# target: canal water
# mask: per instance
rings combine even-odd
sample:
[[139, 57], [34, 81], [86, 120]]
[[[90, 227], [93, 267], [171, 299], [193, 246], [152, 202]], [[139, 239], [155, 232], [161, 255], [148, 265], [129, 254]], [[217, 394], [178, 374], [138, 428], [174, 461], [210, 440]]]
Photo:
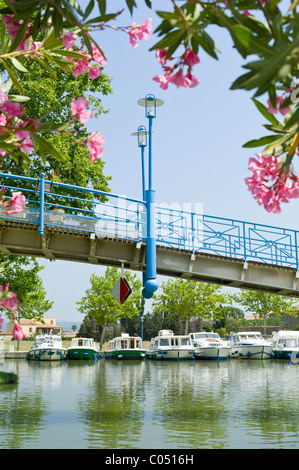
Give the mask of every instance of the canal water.
[[101, 359], [95, 362], [68, 361], [48, 363], [6, 359], [0, 363], [0, 370], [18, 373], [19, 383], [12, 385], [0, 385], [0, 449], [268, 449], [299, 449], [299, 365], [277, 360], [249, 360], [235, 359], [221, 362], [201, 361], [170, 362], [148, 361], [118, 361]]

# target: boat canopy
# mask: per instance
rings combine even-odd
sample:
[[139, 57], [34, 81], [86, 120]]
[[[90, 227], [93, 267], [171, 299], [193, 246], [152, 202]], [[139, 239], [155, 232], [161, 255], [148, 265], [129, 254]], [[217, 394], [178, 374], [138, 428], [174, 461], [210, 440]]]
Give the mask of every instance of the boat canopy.
[[92, 338], [73, 338], [72, 341], [72, 347], [93, 347], [94, 345], [94, 339]]

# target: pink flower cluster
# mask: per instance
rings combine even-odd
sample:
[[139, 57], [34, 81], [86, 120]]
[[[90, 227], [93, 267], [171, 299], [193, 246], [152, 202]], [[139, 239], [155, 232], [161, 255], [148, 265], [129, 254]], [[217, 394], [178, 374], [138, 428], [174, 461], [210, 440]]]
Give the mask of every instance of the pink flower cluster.
[[[11, 38], [14, 40], [19, 30], [22, 25], [22, 20], [21, 22], [17, 22], [13, 21], [14, 15], [2, 15], [2, 22], [6, 24], [8, 34], [13, 37]], [[26, 32], [24, 38], [21, 42], [17, 48], [18, 51], [27, 51], [27, 41], [31, 34], [31, 27], [29, 24], [26, 29]], [[36, 51], [40, 47], [41, 43], [42, 42], [34, 42], [31, 47], [30, 51]]]
[[277, 213], [281, 213], [280, 204], [289, 202], [290, 198], [299, 198], [299, 178], [294, 172], [292, 168], [290, 168], [286, 175], [284, 169], [279, 170], [279, 165], [280, 163], [277, 156], [265, 156], [262, 154], [258, 154], [257, 158], [250, 158], [248, 169], [253, 173], [251, 177], [246, 178], [245, 181], [254, 198], [261, 205], [269, 212]]
[[[104, 142], [105, 144], [104, 138], [100, 132], [94, 132], [86, 138], [84, 142], [88, 149], [90, 154], [90, 160], [93, 162], [102, 157], [102, 153], [104, 149]], [[84, 123], [88, 121], [88, 118], [92, 117], [92, 111], [84, 109], [88, 106], [88, 102], [84, 97], [80, 97], [76, 100], [72, 98], [71, 107], [71, 112], [75, 118], [79, 120], [80, 123]]]
[[[192, 88], [198, 85], [199, 83], [195, 76], [193, 76], [191, 72], [194, 65], [198, 64], [200, 61], [199, 57], [194, 53], [192, 49], [187, 49], [175, 64], [169, 66], [169, 60], [175, 60], [171, 57], [170, 59], [166, 59], [167, 49], [162, 50], [156, 49], [156, 56], [159, 62], [162, 66], [165, 73], [159, 76], [157, 75], [153, 77], [153, 80], [159, 83], [161, 88], [165, 90], [168, 88], [169, 83], [173, 83], [178, 87], [190, 87]], [[187, 67], [187, 71], [188, 72], [184, 73], [184, 67]], [[178, 70], [175, 74], [174, 72], [178, 67]]]
[[[73, 71], [73, 75], [76, 77], [88, 71], [88, 75], [90, 79], [95, 79], [101, 74], [102, 70], [100, 67], [105, 67], [107, 63], [98, 48], [93, 44], [91, 45], [93, 54], [91, 56], [88, 51], [83, 44], [77, 52], [85, 55], [86, 58], [76, 59], [69, 57], [68, 59], [75, 64]], [[69, 32], [65, 33], [62, 39], [63, 44], [68, 50], [72, 51], [74, 45], [78, 39], [77, 33]], [[94, 66], [91, 61], [95, 61], [98, 65]]]
[[[23, 120], [21, 118], [24, 111], [23, 106], [18, 103], [15, 103], [9, 100], [7, 95], [2, 91], [0, 89], [0, 138], [4, 140], [8, 137], [11, 142], [11, 134], [15, 135], [13, 142], [14, 145], [27, 153], [33, 150], [34, 147], [31, 140], [29, 132], [35, 130], [40, 123], [40, 122], [30, 117]], [[3, 156], [7, 155], [6, 154], [5, 150], [1, 150], [0, 153]]]
[[140, 25], [136, 25], [136, 23], [134, 23], [129, 27], [130, 29], [126, 31], [129, 35], [129, 37], [130, 45], [134, 48], [138, 46], [138, 42], [136, 41], [139, 41], [143, 39], [148, 40], [150, 37], [150, 32], [152, 28], [151, 21], [151, 19], [147, 19]]
[[[26, 200], [24, 195], [19, 191], [17, 192], [12, 192], [12, 197], [6, 201], [3, 193], [1, 200], [0, 201], [0, 212], [3, 212], [8, 215], [15, 213], [19, 213], [23, 211], [23, 207], [26, 203]], [[5, 189], [4, 187], [1, 192], [4, 193]]]
[[[17, 308], [18, 304], [17, 295], [14, 293], [9, 291], [9, 284], [7, 283], [4, 288], [0, 284], [0, 309], [5, 308], [13, 312]], [[14, 339], [19, 340], [23, 340], [26, 336], [21, 327], [18, 323], [16, 319], [16, 315], [17, 314], [13, 313], [13, 317], [14, 327], [12, 332]], [[0, 313], [0, 328], [1, 330], [4, 324], [4, 320]]]

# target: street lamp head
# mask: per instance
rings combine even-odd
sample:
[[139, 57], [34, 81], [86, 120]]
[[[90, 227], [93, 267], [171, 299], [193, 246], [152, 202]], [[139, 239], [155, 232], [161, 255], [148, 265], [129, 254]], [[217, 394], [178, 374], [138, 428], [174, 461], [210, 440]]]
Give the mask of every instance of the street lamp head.
[[146, 97], [139, 100], [137, 102], [139, 105], [145, 107], [145, 116], [148, 118], [155, 118], [156, 116], [156, 107], [162, 106], [164, 103], [164, 101], [155, 97], [153, 94], [147, 94]]
[[138, 127], [137, 132], [130, 134], [133, 136], [138, 136], [138, 147], [146, 147], [147, 145], [147, 138], [148, 130], [147, 132], [145, 126], [142, 125]]

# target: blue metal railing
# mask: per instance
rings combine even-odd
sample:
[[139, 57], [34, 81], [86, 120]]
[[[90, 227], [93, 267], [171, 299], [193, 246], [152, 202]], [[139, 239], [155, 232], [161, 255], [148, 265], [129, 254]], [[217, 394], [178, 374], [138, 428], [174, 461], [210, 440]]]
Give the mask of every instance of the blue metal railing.
[[[27, 221], [38, 224], [41, 236], [44, 226], [49, 225], [66, 228], [70, 230], [80, 230], [98, 234], [102, 236], [114, 237], [139, 241], [146, 240], [147, 235], [146, 224], [146, 205], [144, 201], [86, 188], [52, 182], [52, 193], [47, 189], [45, 180], [44, 195], [42, 190], [43, 184], [42, 179], [30, 178], [4, 174], [0, 174], [0, 188], [5, 186], [6, 192], [15, 191], [21, 191], [26, 197], [26, 205], [22, 213], [1, 217], [22, 221]], [[245, 261], [252, 260], [265, 263], [293, 268], [299, 271], [298, 248], [298, 231], [294, 230], [211, 216], [199, 213], [156, 207], [155, 219], [156, 227], [156, 240], [158, 244], [196, 253], [202, 252], [225, 257], [241, 259]]]

